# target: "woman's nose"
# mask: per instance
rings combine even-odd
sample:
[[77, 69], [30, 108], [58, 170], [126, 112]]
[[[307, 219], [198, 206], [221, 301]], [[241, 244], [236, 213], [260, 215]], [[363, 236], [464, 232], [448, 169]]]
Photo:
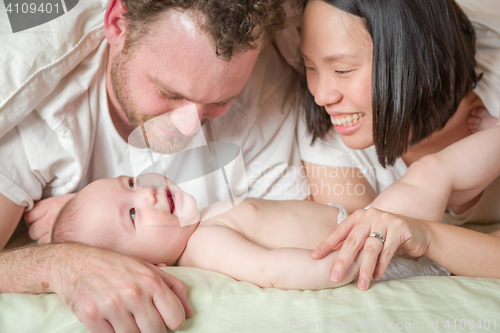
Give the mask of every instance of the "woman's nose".
[[336, 88], [334, 82], [330, 81], [324, 78], [319, 80], [314, 95], [316, 105], [317, 104], [320, 106], [326, 107], [330, 105], [339, 103], [342, 99], [342, 95], [340, 91]]

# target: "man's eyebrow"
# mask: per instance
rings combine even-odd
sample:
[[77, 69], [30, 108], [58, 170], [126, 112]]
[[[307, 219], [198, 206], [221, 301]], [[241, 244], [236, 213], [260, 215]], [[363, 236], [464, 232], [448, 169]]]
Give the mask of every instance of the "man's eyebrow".
[[[156, 78], [155, 77], [151, 77], [151, 81], [158, 86], [158, 87], [162, 92], [170, 95], [173, 97], [185, 100], [189, 102], [196, 103], [196, 101], [194, 101], [188, 98], [182, 94], [175, 91], [168, 87]], [[209, 103], [212, 104], [223, 104], [228, 102], [234, 99], [239, 95], [240, 95], [242, 91], [239, 92], [239, 93], [223, 101], [219, 102]], [[199, 103], [202, 104], [204, 103]]]
[[156, 78], [155, 77], [151, 77], [151, 81], [159, 87], [162, 92], [167, 93], [178, 98], [183, 99], [188, 101], [192, 101], [190, 99], [183, 95], [171, 89], [164, 84]]

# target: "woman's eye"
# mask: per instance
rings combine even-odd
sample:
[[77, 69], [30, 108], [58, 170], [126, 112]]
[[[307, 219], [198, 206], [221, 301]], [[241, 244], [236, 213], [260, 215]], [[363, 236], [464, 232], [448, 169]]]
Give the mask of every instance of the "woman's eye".
[[132, 221], [134, 222], [135, 220], [135, 214], [136, 216], [135, 208], [131, 208], [133, 209], [130, 209], [130, 216]]
[[129, 180], [129, 187], [133, 189], [134, 187], [134, 181], [131, 177]]
[[352, 70], [349, 70], [345, 71], [336, 71], [337, 74], [342, 74], [340, 75], [344, 74], [347, 74], [351, 72], [352, 72]]

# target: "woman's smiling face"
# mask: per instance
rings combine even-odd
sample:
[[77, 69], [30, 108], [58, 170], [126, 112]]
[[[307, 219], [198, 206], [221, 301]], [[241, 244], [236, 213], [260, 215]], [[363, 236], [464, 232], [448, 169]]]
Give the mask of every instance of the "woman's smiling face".
[[307, 85], [317, 104], [324, 107], [330, 116], [335, 129], [341, 136], [344, 143], [352, 149], [363, 149], [373, 145], [371, 91], [373, 46], [371, 38], [362, 20], [320, 0], [315, 0], [308, 3], [304, 13], [301, 34], [301, 50], [306, 68]]

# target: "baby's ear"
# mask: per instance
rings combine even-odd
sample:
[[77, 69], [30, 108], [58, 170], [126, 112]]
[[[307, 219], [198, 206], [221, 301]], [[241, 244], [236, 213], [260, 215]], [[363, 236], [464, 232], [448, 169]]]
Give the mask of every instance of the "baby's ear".
[[160, 264], [155, 264], [155, 266], [160, 267], [167, 267], [167, 264], [165, 263], [158, 263]]

